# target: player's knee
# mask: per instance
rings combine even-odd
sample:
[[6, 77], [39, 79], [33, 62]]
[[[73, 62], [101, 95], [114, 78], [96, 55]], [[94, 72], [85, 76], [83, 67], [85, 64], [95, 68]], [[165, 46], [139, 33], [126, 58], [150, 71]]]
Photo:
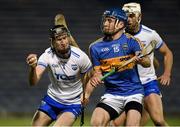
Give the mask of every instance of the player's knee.
[[97, 118], [98, 119], [94, 119], [92, 118], [90, 123], [92, 127], [93, 126], [98, 126], [102, 125], [102, 122]]
[[116, 127], [124, 125], [124, 123], [119, 123], [119, 120], [118, 122], [115, 120], [111, 120], [110, 122], [110, 126], [112, 126]]
[[32, 122], [32, 126], [40, 126], [41, 125], [41, 121], [38, 119], [33, 119]]

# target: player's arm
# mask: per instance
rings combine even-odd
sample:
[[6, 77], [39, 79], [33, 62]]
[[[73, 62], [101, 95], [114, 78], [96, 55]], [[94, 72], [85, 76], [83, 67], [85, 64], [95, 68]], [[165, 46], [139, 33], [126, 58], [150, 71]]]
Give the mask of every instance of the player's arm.
[[84, 96], [85, 94], [85, 99], [83, 100], [89, 100], [89, 98], [92, 92], [97, 85], [102, 83], [101, 79], [103, 75], [102, 74], [101, 70], [100, 69], [100, 65], [99, 67], [100, 63], [98, 59], [98, 56], [96, 51], [95, 48], [92, 48], [92, 45], [90, 45], [89, 52], [91, 58], [92, 64], [93, 62], [94, 67], [91, 71], [91, 74], [89, 76], [90, 78], [87, 83], [85, 88], [85, 92]]
[[93, 69], [90, 69], [89, 71], [85, 73], [81, 79], [84, 85], [87, 84], [87, 83], [91, 77], [92, 77], [94, 72]]
[[163, 44], [159, 49], [160, 53], [162, 53], [164, 57], [164, 72], [159, 78], [161, 84], [164, 85], [169, 85], [170, 83], [170, 79], [171, 73], [173, 62], [173, 56], [172, 52], [164, 42]]
[[98, 71], [93, 70], [93, 75], [92, 73], [91, 77], [85, 86], [84, 93], [84, 99], [81, 99], [83, 104], [85, 104], [85, 105], [89, 102], [89, 98], [91, 95], [93, 91], [97, 86], [98, 85], [102, 83], [102, 81], [100, 80], [102, 76], [102, 73]]
[[153, 62], [154, 68], [157, 69], [158, 69], [160, 65], [159, 66], [159, 62], [157, 58], [155, 57], [154, 56]]
[[27, 58], [26, 57], [26, 61], [30, 68], [29, 69], [29, 82], [31, 86], [33, 86], [37, 84], [40, 79], [42, 75], [45, 70], [46, 69], [42, 67], [37, 65], [37, 55], [35, 54], [29, 54]]

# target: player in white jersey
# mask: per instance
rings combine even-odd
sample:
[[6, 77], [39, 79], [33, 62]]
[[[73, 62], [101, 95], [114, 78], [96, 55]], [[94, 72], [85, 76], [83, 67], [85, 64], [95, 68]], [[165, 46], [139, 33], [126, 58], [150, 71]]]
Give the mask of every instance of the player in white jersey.
[[49, 126], [52, 122], [56, 120], [54, 126], [71, 126], [74, 122], [81, 112], [81, 102], [80, 98], [82, 91], [82, 86], [81, 77], [92, 67], [90, 60], [86, 54], [78, 48], [70, 46], [70, 34], [68, 30], [62, 25], [58, 25], [50, 30], [51, 47], [45, 50], [45, 52], [40, 56], [37, 61], [37, 54], [32, 54], [28, 55], [27, 60], [26, 60], [30, 67], [29, 76], [29, 81], [31, 85], [36, 85], [40, 79], [43, 73], [47, 70], [48, 72], [51, 83], [48, 87], [47, 93], [42, 100], [41, 104], [38, 109], [34, 116], [32, 124], [34, 126]]
[[[164, 57], [164, 73], [158, 78], [159, 82], [163, 85], [167, 85], [167, 87], [170, 83], [171, 70], [173, 62], [173, 56], [171, 51], [167, 46], [163, 40], [161, 38], [157, 32], [145, 26], [140, 24], [141, 20], [141, 9], [140, 4], [136, 3], [128, 3], [123, 6], [123, 11], [124, 9], [127, 13], [128, 17], [128, 25], [126, 31], [127, 32], [133, 35], [141, 41], [145, 46], [153, 40], [157, 41], [156, 49], [162, 53]], [[142, 115], [141, 124], [142, 126], [145, 125], [148, 119], [148, 113], [156, 126], [163, 126], [167, 125], [166, 121], [164, 119], [162, 101], [160, 95], [160, 91], [158, 87], [157, 76], [156, 76], [154, 67], [153, 62], [154, 58], [154, 54], [153, 52], [150, 56], [151, 62], [151, 67], [147, 68], [145, 68], [140, 65], [138, 65], [138, 70], [140, 77], [140, 79], [144, 87], [145, 93], [144, 103], [145, 107], [146, 110], [144, 110]], [[118, 126], [123, 124], [125, 119], [125, 112], [124, 114], [114, 120], [111, 124]]]

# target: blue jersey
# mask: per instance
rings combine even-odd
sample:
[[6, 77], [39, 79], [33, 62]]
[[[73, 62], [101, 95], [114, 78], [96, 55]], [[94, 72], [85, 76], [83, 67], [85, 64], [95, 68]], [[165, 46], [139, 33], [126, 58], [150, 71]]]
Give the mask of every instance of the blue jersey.
[[[119, 65], [133, 57], [137, 51], [141, 51], [141, 46], [139, 42], [133, 37], [130, 35], [126, 34], [122, 34], [122, 35], [119, 39], [107, 42], [102, 39], [100, 39], [90, 45], [90, 54], [95, 70], [101, 70], [104, 74], [110, 71], [112, 66]], [[143, 88], [140, 82], [139, 76], [137, 72], [137, 68], [134, 63], [130, 64], [119, 71], [111, 75], [104, 80], [104, 83], [106, 87], [106, 92], [111, 94], [118, 95], [127, 96], [125, 95], [130, 95], [138, 93], [143, 93]]]

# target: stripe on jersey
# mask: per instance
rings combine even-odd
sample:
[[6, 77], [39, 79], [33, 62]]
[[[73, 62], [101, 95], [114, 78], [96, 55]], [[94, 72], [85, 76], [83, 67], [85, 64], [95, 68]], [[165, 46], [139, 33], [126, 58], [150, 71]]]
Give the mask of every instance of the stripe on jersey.
[[48, 65], [42, 62], [38, 62], [38, 65], [42, 66], [46, 68], [47, 66]]
[[[100, 60], [101, 64], [100, 66], [95, 66], [95, 70], [98, 70], [96, 71], [100, 70], [104, 72], [109, 72], [112, 68], [113, 67], [119, 66], [123, 64], [125, 62], [133, 57], [134, 55], [131, 54], [131, 55], [124, 56], [112, 58]], [[135, 65], [135, 63], [131, 62], [133, 63], [131, 63], [124, 67], [119, 70], [118, 71], [118, 72], [123, 71], [128, 69], [132, 69]]]
[[84, 74], [87, 72], [89, 72], [93, 67], [91, 65], [91, 67], [87, 69], [87, 70], [82, 73], [79, 73], [83, 75]]
[[158, 44], [156, 50], [160, 50], [158, 49], [161, 48], [164, 42], [162, 41], [158, 47]]
[[142, 30], [149, 33], [152, 33], [152, 31], [147, 29], [143, 27], [142, 26]]
[[73, 51], [71, 51], [72, 55], [73, 55], [78, 58], [81, 56]]

